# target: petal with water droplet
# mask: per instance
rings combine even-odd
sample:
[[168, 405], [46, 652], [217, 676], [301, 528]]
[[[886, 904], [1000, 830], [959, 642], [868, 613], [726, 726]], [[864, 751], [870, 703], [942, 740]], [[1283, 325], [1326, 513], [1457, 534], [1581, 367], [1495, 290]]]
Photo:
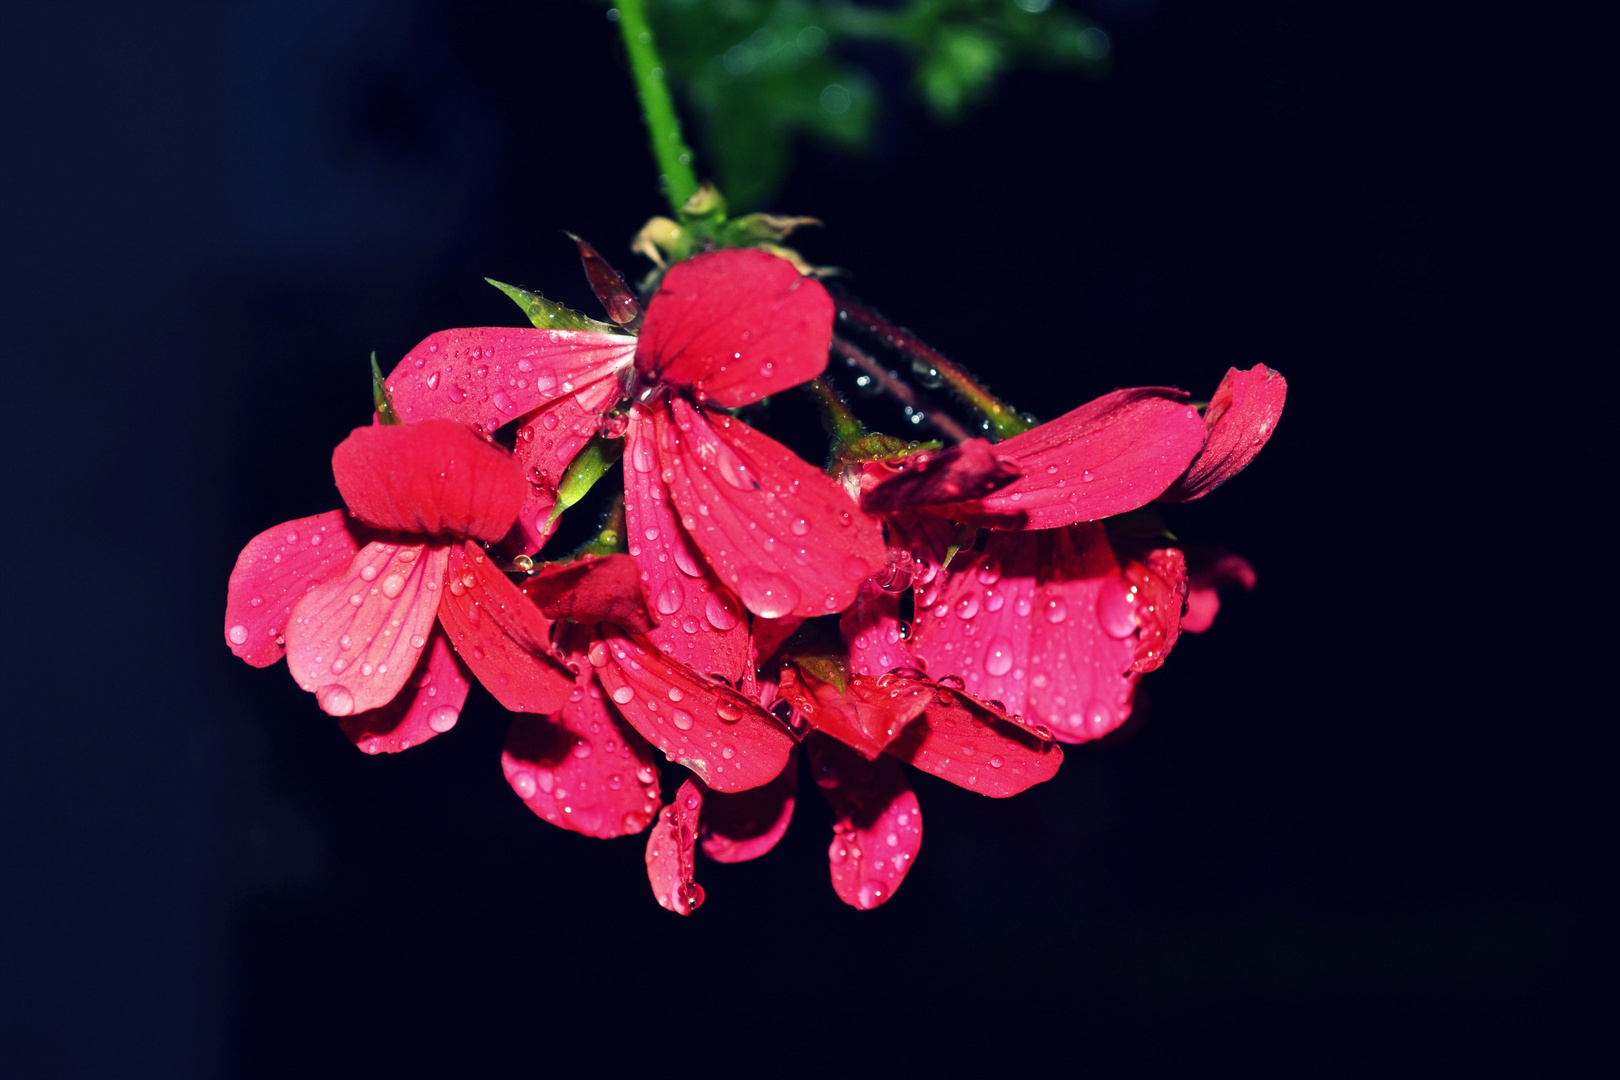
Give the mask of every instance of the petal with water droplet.
[[[929, 602], [918, 601], [912, 652], [926, 663], [930, 677], [960, 676], [967, 690], [981, 699], [1003, 701], [1014, 714], [1025, 711], [1033, 667], [1029, 654], [1031, 615], [1036, 606], [1035, 583], [1039, 538], [1035, 533], [995, 532], [989, 534], [983, 554], [961, 551], [924, 593]], [[970, 596], [979, 602], [973, 617], [964, 620], [956, 614]], [[986, 563], [993, 560], [998, 571], [992, 584], [984, 585]]]
[[1140, 541], [1122, 542], [1120, 554], [1123, 558], [1122, 579], [1134, 593], [1137, 640], [1132, 669], [1138, 673], [1151, 672], [1162, 665], [1179, 637], [1182, 613], [1188, 592], [1186, 558], [1180, 549], [1165, 547], [1154, 547]]
[[870, 580], [862, 584], [853, 603], [840, 619], [841, 634], [847, 648], [850, 670], [865, 675], [878, 676], [898, 667], [914, 666], [908, 641], [902, 636], [899, 614], [900, 593], [885, 591]]
[[495, 541], [507, 534], [522, 504], [526, 488], [521, 471], [506, 451], [481, 439], [465, 426], [448, 420], [431, 420], [416, 424], [358, 428], [333, 451], [333, 470], [337, 485], [351, 512], [364, 523], [377, 529], [434, 536], [450, 535]]
[[442, 631], [436, 629], [428, 639], [421, 658], [403, 690], [388, 705], [342, 717], [338, 722], [345, 735], [360, 749], [369, 754], [399, 752], [422, 743], [453, 728], [467, 697], [471, 676], [452, 649]]
[[701, 788], [694, 780], [687, 780], [678, 791], [674, 800], [659, 812], [657, 823], [649, 834], [645, 855], [648, 876], [656, 901], [663, 907], [684, 916], [700, 906], [704, 898], [703, 888], [695, 883], [695, 848], [703, 800]]
[[628, 555], [587, 556], [569, 563], [546, 565], [522, 584], [519, 590], [531, 599], [547, 618], [586, 624], [608, 621], [635, 633], [647, 633], [658, 625], [659, 619], [651, 610], [636, 561]]
[[242, 549], [229, 580], [225, 618], [225, 638], [233, 653], [255, 667], [265, 667], [283, 658], [285, 633], [294, 605], [310, 590], [343, 572], [372, 533], [339, 509], [327, 513], [286, 522], [257, 535]]
[[779, 692], [813, 728], [853, 748], [867, 759], [874, 759], [934, 700], [935, 688], [927, 680], [888, 674], [877, 677], [851, 674], [843, 691], [835, 685], [815, 678], [792, 663], [782, 665]]
[[478, 546], [470, 542], [451, 549], [440, 617], [454, 647], [482, 683], [504, 707], [515, 712], [552, 713], [562, 707], [574, 681], [549, 654], [551, 621], [501, 573]]
[[812, 733], [805, 743], [815, 781], [834, 811], [834, 837], [829, 850], [830, 874], [835, 891], [844, 902], [859, 909], [871, 909], [888, 901], [903, 882], [921, 848], [922, 830], [920, 807], [897, 761], [885, 756], [869, 762], [836, 740]]
[[1244, 469], [1260, 451], [1275, 430], [1285, 403], [1287, 383], [1279, 373], [1262, 363], [1248, 370], [1229, 369], [1205, 411], [1204, 418], [1207, 434], [1203, 447], [1181, 476], [1162, 497], [1166, 501], [1190, 501], [1203, 497]]
[[786, 832], [794, 811], [797, 776], [796, 759], [791, 753], [788, 762], [779, 775], [768, 784], [747, 791], [729, 794], [716, 792], [706, 792], [702, 809], [701, 846], [705, 855], [718, 862], [731, 863], [753, 860], [769, 852]]
[[932, 454], [919, 454], [892, 460], [866, 463], [866, 479], [876, 481], [868, 488], [863, 481], [861, 507], [868, 512], [878, 513], [979, 498], [1005, 487], [1021, 476], [1021, 470], [983, 438], [974, 438]]
[[1052, 739], [963, 691], [942, 691], [930, 702], [921, 719], [909, 725], [886, 749], [889, 754], [951, 783], [994, 798], [1010, 797], [1054, 776], [1062, 762], [1063, 752]]

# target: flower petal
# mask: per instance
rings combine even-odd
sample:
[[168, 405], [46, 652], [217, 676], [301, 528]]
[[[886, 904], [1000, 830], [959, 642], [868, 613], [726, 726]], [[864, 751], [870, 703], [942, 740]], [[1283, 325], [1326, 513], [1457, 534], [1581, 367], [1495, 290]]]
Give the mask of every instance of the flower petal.
[[1217, 588], [1237, 584], [1249, 591], [1255, 587], [1257, 578], [1253, 567], [1241, 556], [1216, 548], [1193, 548], [1188, 550], [1189, 589], [1186, 608], [1181, 620], [1181, 630], [1201, 634], [1209, 629], [1220, 607]]
[[656, 900], [664, 908], [685, 916], [700, 907], [704, 900], [704, 890], [695, 881], [695, 846], [703, 800], [700, 788], [694, 780], [688, 780], [681, 786], [672, 802], [660, 811], [657, 823], [649, 835], [645, 856], [649, 880]]
[[423, 656], [404, 689], [388, 704], [379, 708], [340, 717], [339, 724], [345, 735], [367, 754], [400, 752], [452, 729], [458, 721], [469, 690], [471, 676], [454, 652], [442, 630], [435, 629], [430, 636]]
[[605, 650], [591, 650], [590, 660], [617, 710], [631, 725], [669, 758], [691, 769], [709, 787], [721, 792], [735, 792], [760, 786], [775, 778], [785, 766], [794, 743], [789, 733], [768, 713], [737, 691], [699, 676], [646, 641], [604, 625]]
[[847, 904], [862, 909], [874, 908], [890, 899], [903, 882], [921, 847], [922, 829], [920, 807], [897, 762], [885, 756], [869, 762], [838, 742], [813, 734], [805, 740], [814, 778], [834, 811], [834, 838], [829, 850], [831, 877], [836, 894]]
[[1048, 731], [1023, 724], [967, 694], [941, 688], [919, 721], [912, 723], [886, 748], [888, 753], [927, 772], [965, 788], [993, 798], [1010, 797], [1054, 776], [1064, 757]]
[[506, 451], [480, 438], [462, 424], [447, 420], [430, 420], [415, 424], [358, 428], [333, 451], [333, 469], [338, 488], [351, 512], [365, 524], [383, 530], [439, 536], [448, 534], [493, 542], [504, 537], [514, 521], [528, 489], [521, 472]]
[[1203, 447], [1182, 475], [1162, 497], [1168, 501], [1191, 501], [1202, 497], [1234, 476], [1251, 462], [1274, 432], [1285, 402], [1287, 381], [1275, 370], [1260, 364], [1248, 370], [1229, 369], [1205, 411], [1207, 437]]
[[343, 572], [305, 594], [294, 607], [286, 634], [289, 671], [304, 690], [316, 693], [319, 706], [328, 713], [340, 717], [382, 707], [394, 699], [416, 668], [433, 628], [447, 557], [446, 546], [375, 541], [360, 550]]
[[756, 249], [727, 249], [693, 257], [671, 268], [649, 306], [636, 353], [637, 371], [675, 386], [689, 387], [725, 408], [738, 407], [812, 379], [825, 370], [832, 334], [833, 304], [824, 287], [781, 258]]
[[739, 600], [722, 586], [702, 554], [678, 522], [657, 461], [653, 427], [645, 410], [635, 409], [627, 429], [624, 460], [626, 525], [630, 555], [638, 562], [645, 590], [661, 617], [659, 626], [646, 635], [659, 649], [697, 672], [719, 676], [735, 686], [749, 668], [749, 619]]
[[779, 692], [813, 728], [849, 746], [869, 760], [874, 759], [934, 701], [935, 687], [923, 679], [887, 674], [875, 677], [851, 674], [846, 689], [818, 680], [793, 664], [783, 664]]
[[653, 410], [659, 464], [683, 525], [724, 582], [752, 612], [767, 618], [825, 615], [849, 606], [861, 582], [886, 564], [886, 552], [878, 523], [860, 511], [841, 486], [780, 444], [726, 415], [710, 416], [675, 398], [668, 407]]
[[549, 657], [551, 621], [502, 574], [475, 543], [451, 547], [440, 619], [454, 647], [485, 687], [510, 711], [546, 714], [558, 711], [567, 699], [574, 679]]
[[795, 805], [797, 771], [795, 758], [791, 754], [788, 763], [779, 775], [768, 784], [743, 792], [729, 794], [710, 792], [705, 794], [702, 810], [701, 845], [704, 854], [717, 862], [732, 863], [752, 860], [769, 852], [785, 833], [791, 821]]
[[531, 554], [540, 550], [557, 525], [551, 516], [559, 484], [570, 463], [589, 440], [600, 431], [603, 415], [618, 401], [621, 392], [617, 377], [605, 377], [586, 385], [574, 394], [555, 400], [530, 413], [516, 431], [513, 455], [529, 482], [529, 490], [516, 524], [514, 544], [521, 552]]
[[1137, 642], [1131, 671], [1145, 673], [1161, 667], [1179, 636], [1182, 614], [1188, 591], [1186, 560], [1180, 549], [1144, 547], [1138, 543], [1121, 548], [1125, 561], [1122, 568], [1123, 581], [1132, 600], [1137, 628]]
[[651, 611], [636, 561], [627, 555], [586, 556], [570, 563], [546, 565], [520, 586], [520, 591], [537, 605], [545, 618], [587, 624], [608, 621], [632, 632], [645, 634], [659, 624]]
[[1049, 529], [1118, 514], [1143, 506], [1161, 494], [1185, 469], [1204, 444], [1204, 423], [1182, 392], [1163, 388], [1136, 388], [1109, 393], [1058, 418], [999, 444], [995, 451], [1022, 470], [1024, 476], [988, 497], [944, 506], [937, 511], [954, 520], [1006, 529]]
[[294, 605], [309, 591], [345, 570], [370, 533], [340, 510], [282, 523], [254, 537], [241, 551], [229, 580], [224, 635], [233, 653], [254, 667], [266, 667], [285, 655], [285, 633]]
[[863, 675], [878, 676], [898, 667], [912, 666], [914, 662], [908, 645], [903, 636], [899, 614], [900, 592], [884, 590], [871, 580], [862, 584], [852, 605], [841, 615], [840, 628], [848, 653], [850, 670]]
[[868, 462], [867, 473], [879, 477], [875, 485], [862, 491], [861, 502], [862, 509], [870, 513], [890, 512], [915, 507], [978, 498], [1004, 488], [1022, 475], [1021, 470], [1002, 455], [985, 439], [975, 438], [936, 452], [923, 451], [891, 462]]

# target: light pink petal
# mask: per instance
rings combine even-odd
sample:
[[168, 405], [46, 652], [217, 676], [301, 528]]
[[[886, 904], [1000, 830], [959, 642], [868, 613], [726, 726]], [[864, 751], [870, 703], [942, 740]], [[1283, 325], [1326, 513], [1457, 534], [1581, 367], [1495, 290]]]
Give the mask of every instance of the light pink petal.
[[917, 588], [915, 632], [911, 644], [913, 654], [925, 662], [929, 677], [936, 681], [955, 675], [970, 693], [983, 700], [1000, 700], [1011, 713], [1026, 712], [1032, 666], [1030, 654], [1030, 625], [1036, 609], [1035, 582], [1039, 537], [1034, 533], [995, 532], [990, 534], [983, 553], [976, 556], [971, 550], [958, 552], [951, 566]]
[[830, 738], [812, 734], [806, 741], [813, 776], [834, 811], [834, 837], [828, 853], [834, 890], [845, 903], [860, 909], [872, 909], [889, 900], [902, 883], [920, 850], [922, 835], [921, 809], [898, 763], [888, 756], [869, 761]]
[[721, 585], [705, 558], [678, 522], [657, 462], [653, 426], [645, 409], [636, 408], [630, 416], [624, 458], [626, 528], [630, 553], [640, 567], [646, 593], [660, 617], [660, 625], [647, 636], [659, 649], [697, 672], [718, 676], [736, 686], [750, 666], [748, 617], [739, 600]]
[[282, 523], [256, 536], [242, 549], [229, 580], [224, 629], [226, 641], [233, 653], [255, 667], [269, 666], [285, 655], [285, 633], [294, 605], [306, 594], [346, 568], [370, 533], [339, 510]]
[[1202, 497], [1234, 476], [1251, 462], [1274, 432], [1285, 403], [1287, 382], [1279, 373], [1260, 363], [1248, 371], [1230, 368], [1205, 411], [1207, 438], [1201, 451], [1163, 497], [1170, 501], [1191, 501]]
[[913, 666], [914, 662], [903, 634], [899, 616], [900, 592], [885, 590], [870, 580], [862, 584], [851, 607], [840, 618], [840, 629], [848, 654], [850, 670], [863, 675], [878, 676], [897, 668]]
[[573, 677], [549, 656], [551, 622], [500, 572], [477, 545], [470, 542], [451, 549], [439, 617], [453, 645], [484, 687], [510, 711], [549, 714], [561, 709], [573, 685]]
[[470, 687], [470, 675], [452, 649], [441, 630], [435, 629], [430, 636], [422, 657], [404, 689], [388, 704], [379, 708], [340, 717], [339, 724], [345, 735], [361, 750], [369, 754], [401, 752], [452, 729], [458, 721]]
[[652, 613], [636, 561], [627, 555], [586, 556], [570, 563], [545, 565], [520, 585], [520, 591], [532, 601], [546, 618], [588, 624], [607, 621], [635, 633], [646, 633], [656, 627], [659, 621]]
[[1005, 529], [1049, 529], [1123, 513], [1153, 501], [1183, 472], [1204, 444], [1204, 422], [1180, 390], [1140, 388], [1109, 393], [1059, 418], [997, 445], [996, 452], [1020, 468], [1024, 476], [988, 497], [941, 507], [938, 512], [954, 520]]
[[1005, 799], [1054, 776], [1063, 759], [1062, 749], [1054, 743], [1051, 732], [1008, 717], [1004, 712], [963, 693], [941, 688], [919, 720], [907, 726], [887, 748], [888, 753], [940, 778], [989, 797]]
[[732, 794], [709, 792], [705, 794], [702, 811], [701, 846], [705, 855], [718, 862], [729, 863], [748, 861], [762, 856], [772, 849], [786, 832], [794, 812], [797, 776], [796, 760], [790, 755], [788, 764], [774, 780], [758, 788]]
[[891, 461], [867, 463], [867, 474], [878, 481], [868, 489], [863, 482], [861, 507], [869, 513], [889, 512], [915, 507], [979, 498], [1006, 487], [1021, 476], [1021, 470], [983, 438], [974, 438], [940, 451], [924, 451]]
[[841, 486], [781, 445], [729, 416], [706, 414], [675, 398], [668, 407], [653, 410], [659, 464], [683, 525], [725, 584], [756, 614], [770, 619], [792, 614], [809, 617], [841, 611], [851, 603], [861, 582], [886, 565], [886, 552], [878, 522], [861, 512]]
[[1032, 672], [1026, 716], [1049, 725], [1062, 742], [1080, 742], [1100, 737], [1123, 723], [1130, 713], [1137, 675], [1131, 671], [1137, 648], [1137, 616], [1134, 601], [1100, 524], [1065, 529], [1052, 536], [1053, 550], [1036, 591], [1030, 660]]
[[513, 454], [530, 485], [515, 530], [514, 544], [521, 552], [532, 554], [540, 549], [556, 527], [551, 515], [562, 475], [586, 443], [601, 429], [603, 415], [617, 403], [621, 392], [617, 376], [590, 382], [573, 394], [551, 402], [527, 416], [517, 429]]
[[431, 420], [416, 424], [358, 428], [333, 451], [333, 470], [337, 485], [351, 513], [368, 525], [377, 529], [434, 536], [452, 535], [492, 541], [501, 539], [512, 526], [527, 490], [521, 471], [504, 449], [485, 441], [463, 425], [447, 420]]
[[691, 769], [708, 787], [727, 793], [765, 785], [783, 771], [794, 743], [792, 737], [773, 716], [738, 691], [700, 676], [646, 642], [604, 625], [605, 648], [590, 650], [590, 661], [619, 713], [667, 757]]
[[636, 358], [638, 371], [672, 385], [691, 388], [727, 409], [744, 405], [814, 378], [826, 368], [832, 332], [833, 304], [824, 287], [781, 258], [755, 249], [725, 249], [680, 262], [668, 271], [646, 314]]
[[1247, 591], [1254, 589], [1257, 579], [1253, 567], [1242, 557], [1223, 550], [1211, 548], [1193, 548], [1188, 550], [1189, 589], [1186, 610], [1181, 620], [1181, 630], [1198, 634], [1207, 631], [1212, 624], [1220, 606], [1217, 588], [1238, 584]]
[[657, 822], [649, 835], [645, 856], [649, 879], [656, 901], [664, 908], [685, 916], [700, 907], [704, 900], [704, 889], [695, 882], [695, 848], [703, 797], [697, 781], [689, 780], [681, 785], [672, 803], [660, 810]]
[[850, 747], [869, 760], [878, 757], [935, 699], [935, 687], [924, 679], [888, 674], [875, 677], [851, 675], [845, 689], [817, 680], [791, 663], [782, 666], [779, 692], [814, 729]]
[[343, 572], [305, 594], [294, 607], [286, 633], [289, 670], [302, 689], [315, 693], [321, 709], [339, 717], [382, 707], [394, 699], [417, 666], [432, 631], [448, 555], [447, 547], [437, 544], [404, 544], [376, 541], [361, 549]]
[[1188, 592], [1186, 561], [1183, 552], [1175, 548], [1150, 548], [1137, 543], [1121, 551], [1126, 559], [1122, 567], [1123, 582], [1126, 587], [1128, 602], [1133, 606], [1137, 629], [1137, 641], [1132, 670], [1138, 673], [1145, 673], [1161, 667], [1179, 637], [1182, 613]]

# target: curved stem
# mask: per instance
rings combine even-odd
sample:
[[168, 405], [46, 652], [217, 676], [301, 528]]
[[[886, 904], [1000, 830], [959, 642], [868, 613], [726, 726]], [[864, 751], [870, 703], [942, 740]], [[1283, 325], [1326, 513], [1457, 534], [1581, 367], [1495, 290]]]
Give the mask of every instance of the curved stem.
[[898, 378], [876, 359], [845, 339], [835, 335], [832, 341], [833, 350], [851, 364], [858, 367], [876, 382], [880, 388], [905, 406], [915, 415], [919, 415], [953, 442], [961, 442], [973, 438], [971, 434], [951, 417], [938, 410], [929, 409], [921, 397], [907, 384]]
[[617, 0], [618, 23], [628, 54], [652, 148], [661, 173], [661, 184], [673, 211], [678, 213], [699, 187], [692, 163], [694, 156], [685, 141], [667, 82], [667, 76], [645, 16], [645, 0]]

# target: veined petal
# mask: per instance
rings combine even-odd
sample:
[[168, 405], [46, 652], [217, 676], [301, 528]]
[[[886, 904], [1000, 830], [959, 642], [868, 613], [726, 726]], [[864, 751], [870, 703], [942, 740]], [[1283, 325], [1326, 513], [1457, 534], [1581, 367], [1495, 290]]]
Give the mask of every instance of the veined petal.
[[768, 784], [747, 791], [730, 794], [709, 792], [704, 795], [700, 836], [703, 853], [717, 862], [732, 863], [752, 860], [769, 852], [786, 832], [794, 812], [797, 777], [797, 762], [790, 752], [789, 761], [780, 774]]
[[852, 605], [842, 615], [840, 621], [841, 634], [848, 651], [850, 670], [863, 675], [880, 676], [895, 668], [912, 666], [914, 662], [908, 644], [903, 636], [899, 615], [900, 593], [883, 590], [872, 579], [862, 584]]
[[302, 689], [315, 693], [321, 709], [340, 717], [382, 707], [394, 699], [416, 668], [434, 626], [448, 554], [445, 545], [375, 541], [361, 549], [342, 573], [305, 594], [294, 606], [286, 632], [288, 668]]
[[381, 530], [436, 536], [452, 535], [494, 542], [506, 535], [516, 517], [527, 490], [521, 471], [506, 451], [482, 439], [465, 426], [449, 420], [430, 420], [416, 424], [357, 428], [333, 453], [333, 469], [338, 488], [351, 512], [365, 524]]
[[859, 909], [872, 909], [887, 901], [901, 885], [920, 849], [923, 828], [919, 805], [898, 763], [888, 756], [868, 761], [835, 740], [814, 734], [806, 739], [813, 777], [834, 811], [834, 837], [828, 853], [833, 889], [844, 902]]
[[833, 302], [821, 284], [803, 276], [789, 261], [756, 249], [726, 249], [691, 258], [670, 268], [647, 311], [636, 354], [636, 367], [643, 375], [695, 391], [727, 409], [744, 405], [814, 378], [826, 368], [832, 332]]
[[1242, 470], [1259, 452], [1274, 432], [1285, 402], [1287, 381], [1275, 370], [1260, 364], [1248, 370], [1229, 369], [1205, 411], [1207, 437], [1202, 449], [1181, 476], [1162, 497], [1168, 501], [1190, 501], [1203, 497]]
[[695, 847], [703, 799], [700, 787], [694, 780], [688, 780], [681, 786], [672, 802], [660, 811], [657, 823], [649, 835], [645, 858], [649, 879], [655, 899], [664, 908], [685, 916], [700, 907], [704, 900], [704, 890], [695, 881]]
[[1255, 587], [1257, 579], [1254, 569], [1243, 557], [1220, 549], [1206, 548], [1188, 549], [1189, 590], [1186, 609], [1181, 620], [1181, 630], [1201, 634], [1209, 629], [1220, 607], [1218, 588], [1236, 584], [1249, 591]]
[[538, 551], [557, 525], [551, 516], [561, 478], [577, 454], [600, 429], [604, 414], [617, 403], [621, 391], [616, 375], [588, 383], [573, 394], [552, 401], [526, 416], [525, 421], [517, 428], [513, 456], [524, 472], [530, 488], [517, 520], [515, 543], [524, 554]]
[[439, 617], [454, 647], [481, 683], [511, 712], [554, 713], [564, 705], [574, 681], [549, 655], [551, 621], [502, 574], [475, 543], [451, 547]]
[[229, 580], [224, 636], [233, 653], [254, 667], [266, 667], [285, 655], [285, 633], [294, 605], [307, 593], [345, 570], [370, 532], [338, 510], [279, 524], [253, 538], [241, 552]]
[[857, 751], [868, 760], [875, 759], [934, 701], [935, 688], [924, 679], [888, 674], [877, 676], [851, 675], [847, 687], [841, 692], [837, 686], [822, 682], [790, 663], [782, 666], [779, 692], [813, 728]]
[[1021, 470], [983, 438], [975, 438], [936, 452], [924, 451], [890, 462], [867, 462], [867, 471], [877, 482], [862, 492], [861, 507], [870, 513], [890, 512], [909, 508], [980, 498], [1008, 486], [1022, 475]]
[[1138, 388], [1111, 392], [1052, 421], [998, 444], [995, 452], [1021, 469], [1023, 477], [985, 498], [946, 505], [937, 511], [953, 520], [1005, 529], [1049, 529], [1118, 514], [1143, 506], [1161, 494], [1185, 469], [1204, 444], [1204, 423], [1183, 392], [1162, 388]]
[[794, 743], [790, 734], [768, 713], [738, 691], [701, 677], [645, 641], [604, 625], [605, 650], [592, 650], [590, 660], [618, 712], [642, 735], [669, 758], [691, 769], [709, 787], [721, 792], [735, 792], [760, 786], [775, 778], [785, 766]]
[[452, 729], [458, 721], [470, 687], [470, 676], [440, 629], [435, 629], [430, 636], [422, 657], [403, 690], [389, 703], [379, 708], [340, 717], [339, 724], [345, 735], [361, 750], [368, 754], [400, 752]]
[[520, 586], [520, 591], [537, 605], [545, 618], [587, 624], [607, 621], [633, 632], [645, 634], [659, 624], [652, 612], [641, 579], [641, 573], [636, 561], [627, 555], [587, 556], [570, 563], [546, 565]]
[[624, 461], [626, 526], [630, 553], [639, 566], [646, 593], [660, 617], [660, 625], [646, 635], [659, 649], [697, 672], [718, 676], [736, 685], [749, 668], [749, 629], [747, 615], [739, 600], [721, 585], [707, 561], [677, 520], [657, 459], [654, 428], [645, 409], [633, 409], [626, 434]]
[[995, 798], [1010, 797], [1054, 776], [1064, 757], [1049, 731], [1023, 723], [965, 693], [940, 688], [919, 720], [911, 724], [886, 748], [888, 753], [929, 773], [973, 791]]
[[861, 582], [885, 565], [886, 553], [878, 523], [860, 511], [841, 486], [784, 447], [730, 416], [709, 416], [676, 398], [667, 407], [653, 410], [658, 460], [682, 524], [724, 582], [756, 614], [770, 619], [792, 614], [810, 617], [839, 611], [848, 606]]
[[1145, 673], [1161, 667], [1177, 640], [1181, 627], [1181, 618], [1188, 592], [1188, 582], [1185, 556], [1179, 549], [1166, 547], [1135, 550], [1140, 544], [1123, 547], [1121, 553], [1125, 558], [1121, 571], [1137, 624], [1137, 641], [1132, 668], [1134, 672]]

